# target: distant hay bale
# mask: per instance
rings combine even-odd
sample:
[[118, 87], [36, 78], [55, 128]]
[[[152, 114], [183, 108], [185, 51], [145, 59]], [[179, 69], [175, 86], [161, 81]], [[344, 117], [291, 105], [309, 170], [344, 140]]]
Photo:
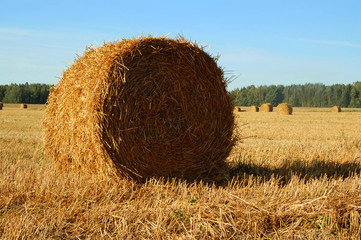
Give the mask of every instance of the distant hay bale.
[[104, 44], [98, 48], [90, 48], [66, 70], [58, 84], [49, 96], [43, 124], [43, 136], [45, 151], [59, 169], [95, 173], [118, 175], [140, 180], [152, 176], [177, 177], [192, 179], [202, 176], [210, 176], [225, 166], [225, 160], [228, 156], [235, 141], [233, 134], [234, 122], [232, 99], [227, 92], [225, 80], [222, 69], [218, 67], [216, 61], [195, 43], [191, 43], [181, 37], [175, 39], [165, 38], [141, 37]]
[[250, 107], [250, 112], [259, 112], [259, 107], [255, 105], [254, 105]]
[[287, 103], [282, 103], [278, 105], [276, 111], [277, 109], [277, 113], [283, 115], [292, 115], [293, 109], [291, 105]]
[[334, 106], [331, 108], [331, 112], [341, 112], [341, 108], [338, 106]]
[[1, 111], [3, 107], [3, 103], [1, 102], [0, 102], [0, 109]]
[[234, 112], [241, 112], [241, 110], [242, 112], [241, 107], [235, 106], [234, 108]]
[[271, 112], [273, 111], [273, 107], [271, 103], [265, 103], [261, 105], [259, 109], [260, 112]]
[[27, 104], [21, 104], [20, 107], [22, 109], [27, 109]]

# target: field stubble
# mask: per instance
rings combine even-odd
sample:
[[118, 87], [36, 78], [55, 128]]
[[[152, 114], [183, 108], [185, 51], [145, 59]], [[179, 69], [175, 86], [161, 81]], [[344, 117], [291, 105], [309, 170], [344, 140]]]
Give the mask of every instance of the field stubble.
[[346, 238], [357, 239], [361, 237], [361, 121], [361, 113], [356, 111], [336, 113], [299, 108], [295, 108], [292, 116], [281, 116], [274, 113], [261, 113], [241, 112], [235, 114], [243, 139], [235, 148], [229, 160], [232, 167], [229, 180], [219, 184], [174, 180], [151, 179], [142, 185], [128, 180], [102, 178], [92, 175], [78, 175], [70, 173], [60, 176], [53, 169], [53, 165], [44, 157], [41, 140], [42, 107], [30, 107], [26, 110], [5, 107], [0, 113], [0, 239], [191, 239], [255, 239], [259, 238], [330, 239]]

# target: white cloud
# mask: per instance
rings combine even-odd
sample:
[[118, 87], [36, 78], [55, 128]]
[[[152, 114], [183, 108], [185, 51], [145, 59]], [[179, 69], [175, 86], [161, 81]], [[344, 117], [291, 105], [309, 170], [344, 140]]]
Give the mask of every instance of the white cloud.
[[39, 31], [31, 29], [10, 28], [0, 28], [0, 39], [11, 39], [23, 37], [48, 38], [54, 38], [61, 37], [61, 35], [59, 33], [55, 32], [43, 31]]

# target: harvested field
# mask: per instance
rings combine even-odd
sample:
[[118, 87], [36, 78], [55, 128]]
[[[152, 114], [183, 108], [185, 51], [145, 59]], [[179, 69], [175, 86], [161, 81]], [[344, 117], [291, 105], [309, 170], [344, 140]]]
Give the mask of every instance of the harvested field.
[[266, 114], [248, 112], [249, 108], [243, 107], [244, 113], [235, 115], [237, 124], [245, 139], [237, 144], [228, 160], [232, 167], [229, 180], [215, 185], [201, 181], [189, 182], [175, 179], [169, 182], [155, 177], [142, 184], [130, 180], [114, 179], [92, 175], [66, 174], [60, 177], [54, 170], [53, 163], [44, 156], [41, 136], [42, 106], [30, 106], [38, 111], [23, 111], [18, 107], [6, 106], [0, 113], [0, 239], [197, 239], [360, 239], [361, 205], [361, 125], [357, 124], [361, 116], [361, 109], [345, 109], [339, 114], [333, 114], [329, 108], [293, 108], [293, 117], [279, 115], [274, 112]]

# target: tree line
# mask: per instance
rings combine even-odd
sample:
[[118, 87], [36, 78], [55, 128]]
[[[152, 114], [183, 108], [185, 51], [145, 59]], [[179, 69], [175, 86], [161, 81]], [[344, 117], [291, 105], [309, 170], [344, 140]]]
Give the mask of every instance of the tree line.
[[50, 86], [46, 84], [39, 84], [41, 83], [31, 84], [26, 83], [24, 84], [16, 84], [4, 85], [0, 85], [0, 102], [9, 103], [18, 103], [39, 104], [45, 104], [47, 100], [49, 93]]
[[264, 85], [256, 87], [253, 85], [241, 88], [234, 89], [230, 93], [233, 98], [236, 105], [241, 106], [261, 105], [262, 104], [268, 102], [275, 106], [283, 102], [288, 103], [296, 107], [329, 107], [337, 105], [341, 107], [346, 107], [361, 108], [361, 82], [356, 82], [348, 85], [342, 84], [326, 85], [319, 83], [313, 84], [291, 85], [287, 86], [281, 85], [274, 85], [266, 86]]
[[[263, 85], [256, 87], [253, 85], [241, 88], [237, 88], [231, 91], [230, 93], [233, 98], [236, 105], [243, 106], [260, 105], [266, 102], [272, 103], [272, 105], [276, 106], [280, 103], [285, 102], [297, 107], [329, 107], [337, 105], [341, 107], [348, 107], [361, 108], [361, 82], [354, 82], [356, 83], [346, 85], [342, 84], [336, 84], [327, 86], [321, 83], [311, 84], [304, 84], [284, 86], [285, 85]], [[49, 89], [53, 86], [38, 83], [34, 84], [24, 83], [26, 84], [20, 84], [0, 85], [0, 102], [9, 103], [17, 103], [42, 104], [46, 103], [49, 93]]]

